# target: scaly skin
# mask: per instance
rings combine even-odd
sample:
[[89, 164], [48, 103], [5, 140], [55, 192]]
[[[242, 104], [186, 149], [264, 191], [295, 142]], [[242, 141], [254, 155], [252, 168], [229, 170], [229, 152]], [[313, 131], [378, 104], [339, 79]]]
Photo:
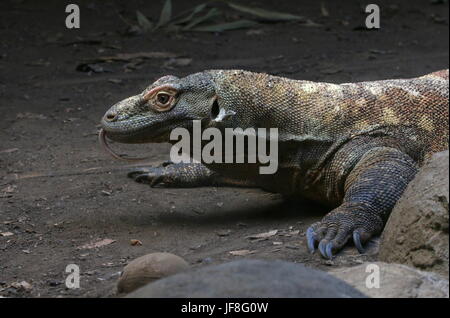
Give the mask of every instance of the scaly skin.
[[[355, 83], [335, 84], [295, 80], [238, 70], [211, 70], [184, 77], [165, 76], [151, 85], [142, 93], [124, 100], [111, 107], [102, 120], [102, 126], [109, 139], [126, 143], [169, 142], [169, 132], [176, 127], [192, 128], [192, 119], [202, 120], [202, 129], [209, 127], [226, 128], [279, 128], [279, 147], [278, 170], [274, 175], [260, 175], [257, 164], [171, 164], [163, 166], [137, 169], [128, 175], [137, 181], [166, 186], [250, 185], [292, 196], [303, 196], [331, 206], [333, 210], [307, 230], [307, 243], [312, 253], [317, 247], [324, 258], [330, 258], [352, 238], [358, 250], [363, 253], [363, 244], [374, 235], [380, 234], [392, 208], [416, 173], [418, 168], [432, 153], [448, 149], [449, 102], [448, 69], [416, 78]], [[213, 120], [221, 109], [235, 114], [220, 122]], [[170, 98], [166, 105], [157, 102], [157, 92], [167, 92]]]

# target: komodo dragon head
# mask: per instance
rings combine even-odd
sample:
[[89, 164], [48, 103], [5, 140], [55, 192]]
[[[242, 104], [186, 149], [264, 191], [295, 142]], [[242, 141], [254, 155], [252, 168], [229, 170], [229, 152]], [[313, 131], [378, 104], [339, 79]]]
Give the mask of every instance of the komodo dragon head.
[[217, 116], [218, 109], [217, 96], [214, 83], [208, 73], [202, 72], [179, 78], [171, 75], [160, 78], [139, 94], [125, 99], [115, 104], [106, 112], [101, 121], [102, 129], [101, 134], [105, 135], [112, 140], [124, 143], [145, 143], [168, 142], [171, 130], [178, 127], [191, 128], [193, 120], [211, 121], [211, 116]]

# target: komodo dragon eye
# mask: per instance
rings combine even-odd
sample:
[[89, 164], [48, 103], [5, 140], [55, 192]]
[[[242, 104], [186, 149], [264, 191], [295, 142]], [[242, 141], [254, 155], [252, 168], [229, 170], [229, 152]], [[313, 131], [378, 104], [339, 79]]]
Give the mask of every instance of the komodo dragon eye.
[[156, 107], [156, 110], [161, 111], [167, 111], [171, 109], [174, 104], [174, 96], [175, 92], [171, 93], [172, 92], [167, 92], [163, 91], [158, 93], [157, 94], [155, 98], [154, 103]]
[[159, 93], [157, 96], [157, 100], [160, 105], [162, 106], [168, 104], [170, 100], [171, 96], [165, 93]]
[[151, 90], [144, 95], [144, 100], [149, 101], [152, 108], [157, 111], [162, 112], [169, 111], [175, 104], [176, 100], [176, 96], [178, 91], [170, 87], [159, 87]]

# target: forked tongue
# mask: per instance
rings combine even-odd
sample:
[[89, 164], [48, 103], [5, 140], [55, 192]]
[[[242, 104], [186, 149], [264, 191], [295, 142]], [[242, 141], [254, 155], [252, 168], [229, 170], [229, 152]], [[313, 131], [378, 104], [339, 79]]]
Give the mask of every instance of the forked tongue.
[[101, 145], [104, 149], [107, 152], [113, 157], [120, 160], [127, 161], [140, 161], [148, 159], [148, 157], [137, 157], [135, 158], [131, 157], [127, 157], [123, 155], [118, 154], [113, 150], [112, 150], [108, 144], [106, 136], [106, 133], [104, 129], [101, 129], [99, 133], [99, 141]]

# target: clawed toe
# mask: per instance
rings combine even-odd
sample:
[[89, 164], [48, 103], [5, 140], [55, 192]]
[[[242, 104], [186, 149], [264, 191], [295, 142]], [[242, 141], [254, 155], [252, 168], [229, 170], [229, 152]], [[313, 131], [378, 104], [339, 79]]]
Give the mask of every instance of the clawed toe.
[[308, 249], [312, 254], [315, 250], [315, 246], [318, 245], [318, 249], [322, 257], [332, 260], [334, 256], [333, 253], [337, 252], [343, 248], [351, 236], [351, 231], [348, 230], [348, 228], [341, 226], [336, 226], [336, 223], [329, 224], [325, 222], [320, 222], [314, 226], [318, 227], [320, 231], [318, 235], [313, 226], [308, 229], [306, 234]]
[[361, 236], [359, 232], [358, 231], [354, 231], [353, 234], [353, 241], [355, 246], [360, 254], [362, 254], [366, 251], [365, 250], [362, 245], [361, 240]]
[[135, 170], [131, 171], [127, 174], [128, 177], [139, 183], [145, 183], [150, 185], [150, 187], [156, 187], [163, 184], [165, 179], [166, 173], [167, 175], [165, 168], [174, 163], [171, 161], [166, 161], [155, 167], [146, 167], [136, 168]]
[[136, 168], [135, 170], [131, 171], [127, 174], [127, 177], [134, 179], [141, 175], [147, 174], [151, 171], [150, 170], [149, 168]]
[[163, 183], [163, 181], [164, 177], [161, 175], [156, 175], [152, 173], [143, 173], [134, 176], [134, 180], [139, 183], [145, 183], [150, 185], [150, 187], [155, 187]]
[[307, 229], [306, 234], [308, 248], [310, 253], [314, 253], [317, 245], [320, 253], [324, 258], [331, 259], [333, 258], [333, 252], [335, 249], [336, 244], [333, 242], [336, 236], [336, 232], [336, 227], [329, 228], [327, 224], [323, 222], [317, 222]]
[[314, 253], [315, 249], [316, 242], [316, 235], [313, 228], [311, 227], [309, 227], [306, 232], [307, 243], [310, 253]]
[[333, 257], [332, 251], [333, 245], [333, 243], [325, 240], [322, 240], [319, 244], [318, 248], [321, 254], [324, 258], [329, 259], [331, 260]]
[[148, 174], [136, 174], [133, 178], [136, 182], [140, 183], [144, 183], [149, 181], [149, 179], [151, 179]]
[[138, 169], [132, 171], [127, 174], [128, 177], [139, 183], [144, 183], [148, 184], [152, 187], [155, 187], [163, 182], [163, 175], [157, 173], [155, 169], [159, 169], [157, 168], [136, 168]]
[[363, 254], [365, 251], [363, 244], [375, 233], [359, 226], [357, 221], [345, 214], [333, 215], [327, 216], [320, 222], [315, 223], [307, 229], [306, 234], [307, 247], [310, 253], [314, 253], [316, 248], [317, 247], [322, 257], [332, 260], [334, 255], [342, 249], [346, 245], [349, 240], [353, 240], [354, 245], [359, 253]]

